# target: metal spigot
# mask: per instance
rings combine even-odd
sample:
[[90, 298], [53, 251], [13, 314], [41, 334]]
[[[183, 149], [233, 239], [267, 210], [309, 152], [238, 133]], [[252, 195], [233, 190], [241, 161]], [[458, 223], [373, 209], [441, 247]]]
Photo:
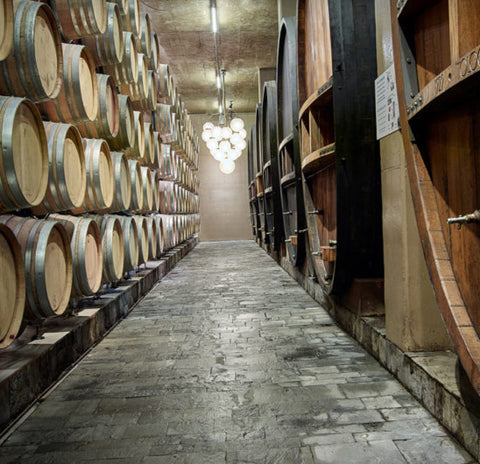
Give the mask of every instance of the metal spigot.
[[473, 222], [480, 223], [480, 210], [477, 210], [472, 213], [457, 217], [447, 219], [448, 224], [458, 224], [458, 229], [461, 229], [462, 225], [466, 223], [471, 223]]

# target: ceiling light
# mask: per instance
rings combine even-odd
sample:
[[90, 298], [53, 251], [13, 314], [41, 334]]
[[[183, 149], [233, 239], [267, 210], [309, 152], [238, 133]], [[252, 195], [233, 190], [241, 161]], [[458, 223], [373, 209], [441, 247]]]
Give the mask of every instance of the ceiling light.
[[219, 167], [220, 171], [225, 174], [229, 174], [233, 172], [235, 169], [235, 163], [233, 160], [227, 159], [220, 162]]
[[230, 127], [231, 127], [233, 131], [237, 132], [244, 128], [244, 123], [242, 119], [238, 118], [234, 118], [230, 123]]

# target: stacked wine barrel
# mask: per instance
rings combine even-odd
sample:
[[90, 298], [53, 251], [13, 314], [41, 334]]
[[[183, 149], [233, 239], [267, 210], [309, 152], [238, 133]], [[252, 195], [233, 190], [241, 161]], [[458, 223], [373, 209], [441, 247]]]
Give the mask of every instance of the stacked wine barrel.
[[167, 65], [159, 63], [158, 35], [152, 30], [148, 14], [140, 10], [138, 0], [38, 2], [29, 0], [4, 0], [0, 31], [0, 262], [0, 294], [4, 303], [0, 307], [0, 349], [10, 345], [18, 335], [22, 321], [40, 323], [47, 318], [66, 313], [73, 299], [97, 294], [103, 285], [117, 282], [146, 261], [158, 259], [164, 252], [192, 236], [198, 229], [198, 139]]

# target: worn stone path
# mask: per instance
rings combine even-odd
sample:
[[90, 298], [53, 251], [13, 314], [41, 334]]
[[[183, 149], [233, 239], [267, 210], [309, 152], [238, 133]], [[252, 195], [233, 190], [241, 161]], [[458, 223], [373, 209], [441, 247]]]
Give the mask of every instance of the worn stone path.
[[202, 243], [177, 265], [99, 345], [90, 352], [0, 448], [0, 463], [191, 464], [220, 464], [419, 463], [453, 464], [475, 462], [407, 392], [399, 383], [353, 340], [337, 327], [327, 313], [252, 241]]

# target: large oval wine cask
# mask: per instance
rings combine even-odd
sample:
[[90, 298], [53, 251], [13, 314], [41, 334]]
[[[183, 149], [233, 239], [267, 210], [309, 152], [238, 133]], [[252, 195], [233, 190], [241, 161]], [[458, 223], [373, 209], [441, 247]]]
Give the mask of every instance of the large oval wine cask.
[[282, 209], [288, 256], [292, 264], [300, 267], [305, 257], [305, 237], [306, 233], [305, 214], [303, 198], [298, 126], [298, 95], [297, 84], [298, 80], [297, 57], [297, 43], [296, 22], [294, 17], [288, 17], [283, 19], [280, 29], [278, 43], [277, 68], [277, 96], [278, 126], [277, 126], [279, 158], [279, 173]]
[[92, 121], [96, 118], [98, 109], [98, 89], [94, 63], [91, 54], [85, 46], [73, 44], [62, 44], [63, 56], [63, 82], [60, 92], [56, 98], [40, 104], [41, 111], [47, 116], [50, 121], [70, 123], [75, 124], [79, 122]]
[[248, 141], [247, 155], [248, 161], [248, 176], [249, 186], [248, 184], [249, 196], [250, 222], [251, 224], [253, 237], [256, 239], [260, 238], [260, 221], [258, 211], [257, 186], [256, 177], [256, 159], [257, 161], [256, 150], [257, 146], [255, 142], [256, 138], [256, 126], [252, 126], [250, 137]]
[[114, 78], [117, 87], [126, 86], [128, 87], [130, 83], [136, 83], [138, 79], [138, 59], [135, 44], [135, 39], [132, 33], [130, 32], [123, 31], [123, 45], [124, 47], [122, 60], [118, 63], [111, 65], [104, 65], [104, 72], [110, 75]]
[[103, 270], [103, 282], [114, 282], [120, 280], [123, 274], [125, 256], [124, 255], [125, 251], [122, 226], [118, 217], [111, 215], [93, 215], [92, 217], [96, 222], [100, 229], [102, 240]]
[[124, 272], [129, 272], [137, 268], [139, 263], [139, 235], [136, 222], [132, 216], [119, 216], [122, 227], [124, 242]]
[[63, 36], [68, 40], [75, 40], [80, 38], [104, 33], [107, 25], [107, 0], [52, 0], [51, 3], [59, 20]]
[[40, 206], [33, 208], [33, 212], [40, 215], [49, 212], [62, 212], [80, 207], [85, 199], [86, 187], [86, 170], [84, 150], [81, 136], [76, 127], [70, 124], [44, 122], [48, 145], [49, 167], [49, 179], [46, 194]]
[[480, 158], [477, 143], [480, 98], [477, 91], [480, 67], [477, 62], [480, 39], [478, 24], [479, 11], [477, 2], [456, 2], [446, 1], [427, 2], [419, 9], [414, 1], [402, 3], [392, 15], [392, 29], [395, 69], [402, 132], [408, 175], [420, 237], [433, 287], [449, 334], [462, 365], [476, 392], [480, 394], [480, 296], [478, 290], [480, 283], [480, 181], [479, 176]]
[[84, 203], [81, 207], [73, 210], [76, 214], [83, 212], [103, 210], [109, 208], [113, 202], [114, 190], [114, 176], [109, 147], [105, 140], [99, 139], [83, 139], [87, 176], [87, 185]]
[[16, 5], [13, 30], [13, 50], [5, 60], [0, 62], [0, 94], [26, 97], [35, 102], [45, 101], [58, 95], [62, 86], [63, 64], [63, 58], [61, 44], [61, 39], [53, 12], [47, 4], [39, 2], [24, 0]]
[[56, 214], [52, 214], [50, 218], [61, 223], [64, 227], [69, 237], [72, 255], [73, 273], [73, 283], [72, 296], [87, 296], [95, 294], [100, 288], [102, 280], [103, 265], [102, 244], [100, 229], [95, 221], [87, 217], [67, 216]]
[[119, 132], [120, 120], [120, 111], [117, 91], [112, 77], [104, 74], [96, 74], [97, 88], [99, 97], [97, 115], [94, 120], [77, 124], [79, 130], [83, 137], [111, 140], [115, 138]]
[[142, 176], [140, 163], [136, 160], [129, 159], [128, 161], [130, 173], [131, 185], [131, 204], [130, 209], [134, 211], [139, 211], [143, 209], [144, 202], [143, 191]]
[[107, 22], [106, 29], [104, 33], [82, 39], [82, 43], [88, 47], [94, 58], [97, 66], [103, 66], [109, 64], [116, 64], [122, 62], [124, 51], [124, 47], [120, 9], [116, 3], [107, 2]]
[[264, 83], [262, 98], [262, 117], [261, 121], [262, 133], [262, 159], [260, 168], [263, 173], [264, 205], [264, 213], [265, 235], [269, 237], [270, 243], [275, 251], [280, 251], [284, 238], [282, 210], [280, 192], [280, 184], [278, 164], [277, 125], [277, 90], [275, 81], [268, 81]]
[[114, 174], [114, 193], [112, 205], [109, 209], [109, 211], [114, 212], [126, 211], [130, 209], [132, 198], [132, 187], [130, 173], [130, 168], [127, 157], [121, 152], [111, 152], [111, 156]]
[[[0, 61], [4, 60], [10, 53], [12, 49], [13, 45], [13, 27], [14, 21], [13, 0], [0, 0]], [[157, 48], [158, 46], [158, 38], [157, 40]]]
[[263, 181], [263, 129], [262, 125], [263, 113], [262, 104], [258, 103], [256, 106], [255, 125], [256, 127], [255, 132], [255, 138], [253, 142], [255, 146], [254, 154], [256, 155], [256, 159], [254, 161], [257, 202], [258, 208], [259, 230], [261, 240], [263, 244], [270, 244], [270, 238], [266, 226], [265, 203]]
[[120, 94], [118, 95], [119, 115], [119, 129], [116, 137], [108, 140], [110, 147], [115, 150], [122, 150], [134, 145], [135, 141], [135, 128], [133, 111], [133, 107], [129, 96]]
[[125, 152], [129, 158], [143, 159], [145, 155], [145, 130], [143, 118], [143, 113], [139, 111], [133, 111], [133, 120], [135, 136], [134, 137], [134, 144], [127, 148], [126, 148]]
[[26, 293], [25, 318], [31, 321], [37, 321], [49, 317], [63, 314], [68, 306], [72, 288], [72, 257], [69, 238], [64, 227], [60, 224], [50, 220], [41, 220], [30, 218], [24, 218], [16, 216], [0, 216], [0, 222], [6, 225], [12, 230], [21, 246], [25, 265], [25, 279]]
[[5, 212], [37, 205], [43, 200], [47, 188], [48, 178], [48, 151], [46, 133], [39, 113], [35, 105], [26, 99], [14, 97], [0, 97], [0, 145], [1, 149], [0, 158], [0, 210]]
[[5, 224], [0, 224], [0, 268], [2, 271], [0, 274], [0, 303], [0, 348], [5, 348], [11, 344], [16, 338], [20, 329], [23, 317], [26, 296], [25, 283], [25, 273], [23, 253], [17, 239], [11, 230]]
[[133, 217], [136, 223], [138, 232], [139, 263], [138, 261], [139, 265], [147, 262], [149, 257], [149, 240], [148, 223], [145, 216], [135, 215]]

